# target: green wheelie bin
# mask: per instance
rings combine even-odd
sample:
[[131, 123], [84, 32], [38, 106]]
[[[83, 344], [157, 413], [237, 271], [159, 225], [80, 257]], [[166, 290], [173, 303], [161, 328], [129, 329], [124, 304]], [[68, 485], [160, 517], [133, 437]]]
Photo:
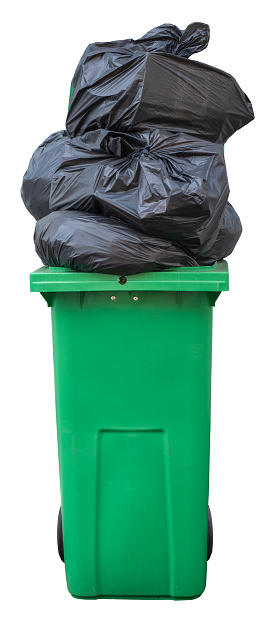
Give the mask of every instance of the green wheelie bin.
[[209, 469], [212, 332], [213, 306], [221, 291], [228, 290], [228, 264], [222, 260], [211, 267], [176, 269], [126, 276], [74, 272], [68, 269], [44, 267], [31, 274], [31, 290], [41, 293], [51, 308], [52, 322], [57, 428], [62, 511], [59, 515], [59, 545], [65, 568], [68, 590], [74, 596], [80, 598], [97, 598], [104, 597], [189, 599], [199, 596], [204, 590], [206, 581]]

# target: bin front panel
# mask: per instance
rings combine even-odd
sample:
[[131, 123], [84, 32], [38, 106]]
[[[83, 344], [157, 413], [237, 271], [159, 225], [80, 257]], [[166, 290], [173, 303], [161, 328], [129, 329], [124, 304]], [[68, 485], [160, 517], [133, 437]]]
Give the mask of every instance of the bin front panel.
[[117, 596], [190, 598], [200, 595], [204, 591], [206, 576], [210, 409], [212, 316], [209, 292], [119, 292], [112, 296], [110, 292], [84, 292], [81, 299], [78, 293], [55, 293], [52, 302], [52, 316], [56, 405], [66, 574], [69, 591], [79, 597]]

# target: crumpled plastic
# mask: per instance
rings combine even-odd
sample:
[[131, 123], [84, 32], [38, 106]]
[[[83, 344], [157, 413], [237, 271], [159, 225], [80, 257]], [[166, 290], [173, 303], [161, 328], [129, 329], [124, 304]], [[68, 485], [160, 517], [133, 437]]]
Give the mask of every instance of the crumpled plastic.
[[76, 271], [85, 272], [93, 271], [103, 273], [128, 275], [142, 272], [162, 270], [172, 267], [197, 266], [196, 261], [183, 251], [178, 245], [168, 241], [144, 234], [117, 219], [83, 212], [71, 211], [60, 211], [51, 214], [38, 221], [36, 225], [34, 237], [36, 251], [43, 263], [50, 266], [62, 266]]
[[207, 245], [205, 251], [197, 257], [197, 261], [200, 266], [206, 265], [211, 266], [218, 260], [222, 259], [230, 255], [235, 247], [242, 233], [242, 227], [240, 219], [238, 215], [231, 204], [228, 201], [223, 212], [217, 236], [214, 242]]
[[232, 253], [242, 231], [240, 219], [228, 200], [229, 191], [223, 145], [232, 134], [254, 118], [252, 105], [233, 77], [223, 71], [188, 59], [192, 54], [204, 49], [209, 41], [209, 26], [196, 21], [183, 31], [171, 24], [164, 24], [150, 31], [140, 39], [91, 44], [85, 51], [78, 65], [72, 83], [71, 96], [65, 131], [54, 133], [36, 149], [24, 176], [21, 192], [26, 207], [38, 221], [35, 233], [36, 248], [43, 262], [84, 271], [99, 271], [128, 274], [135, 272], [180, 266], [210, 265]]
[[64, 146], [63, 162], [53, 177], [50, 201], [50, 210], [83, 210], [120, 218], [143, 232], [157, 237], [175, 241], [184, 246], [195, 257], [205, 251], [207, 243], [212, 244], [217, 236], [223, 211], [226, 205], [229, 189], [222, 145], [193, 139], [184, 133], [172, 133], [157, 129], [138, 133], [123, 134], [101, 131], [96, 131], [67, 141]]
[[63, 130], [52, 134], [44, 141], [43, 141], [35, 151], [31, 159], [27, 170], [23, 178], [21, 190], [21, 197], [27, 209], [36, 220], [44, 217], [50, 212], [49, 205], [50, 194], [52, 179], [55, 172], [63, 160], [63, 148], [68, 137], [67, 131]]
[[101, 128], [123, 132], [158, 128], [188, 133], [198, 138], [213, 142], [224, 143], [234, 132], [248, 123], [254, 118], [251, 102], [231, 75], [219, 69], [187, 59], [192, 54], [204, 49], [209, 44], [209, 26], [201, 23], [193, 23], [184, 31], [170, 24], [164, 24], [150, 31], [140, 39], [90, 44], [81, 58], [73, 77], [71, 98], [66, 123], [67, 131], [71, 137]]

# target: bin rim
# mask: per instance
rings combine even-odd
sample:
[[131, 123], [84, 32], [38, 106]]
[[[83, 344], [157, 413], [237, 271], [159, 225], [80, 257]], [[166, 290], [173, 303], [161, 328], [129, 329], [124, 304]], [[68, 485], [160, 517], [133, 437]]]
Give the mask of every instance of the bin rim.
[[76, 272], [69, 269], [58, 267], [42, 267], [30, 274], [30, 291], [35, 292], [68, 292], [113, 291], [199, 291], [220, 292], [229, 290], [229, 272], [226, 260], [216, 262], [213, 266], [173, 268], [161, 271], [135, 274], [126, 276], [97, 273]]

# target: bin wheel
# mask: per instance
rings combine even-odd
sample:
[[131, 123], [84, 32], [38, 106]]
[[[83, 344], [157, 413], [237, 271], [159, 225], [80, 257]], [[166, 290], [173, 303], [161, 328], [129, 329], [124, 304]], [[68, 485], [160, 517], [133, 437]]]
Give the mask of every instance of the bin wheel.
[[62, 518], [62, 514], [61, 507], [60, 507], [58, 515], [57, 530], [57, 538], [58, 552], [61, 560], [64, 562], [64, 552], [63, 537]]
[[207, 562], [210, 558], [213, 550], [213, 528], [212, 517], [209, 505], [208, 507], [208, 521], [207, 540]]

